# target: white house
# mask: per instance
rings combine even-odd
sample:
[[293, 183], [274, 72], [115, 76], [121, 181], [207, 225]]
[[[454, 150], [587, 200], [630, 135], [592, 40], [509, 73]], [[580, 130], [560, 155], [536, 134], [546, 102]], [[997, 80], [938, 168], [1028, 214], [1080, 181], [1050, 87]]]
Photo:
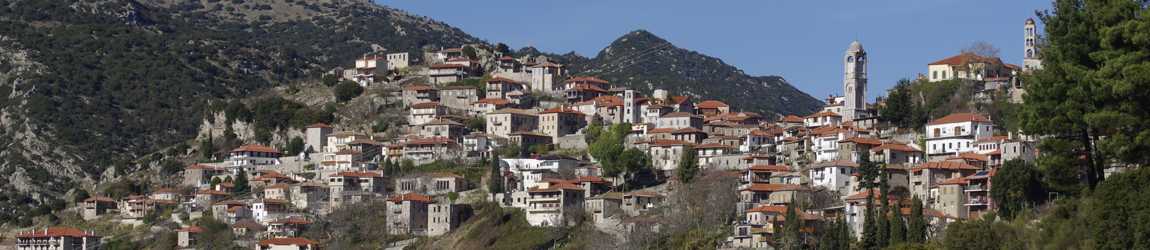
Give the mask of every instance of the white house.
[[987, 118], [977, 114], [969, 113], [955, 113], [929, 122], [926, 126], [926, 149], [928, 157], [957, 155], [959, 153], [977, 151], [975, 141], [993, 136], [993, 123]]
[[853, 173], [856, 172], [859, 165], [853, 162], [847, 161], [832, 161], [828, 162], [822, 162], [811, 165], [809, 169], [809, 174], [812, 186], [820, 186], [825, 187], [830, 190], [835, 190], [840, 191], [840, 194], [846, 194], [850, 185], [850, 180]]

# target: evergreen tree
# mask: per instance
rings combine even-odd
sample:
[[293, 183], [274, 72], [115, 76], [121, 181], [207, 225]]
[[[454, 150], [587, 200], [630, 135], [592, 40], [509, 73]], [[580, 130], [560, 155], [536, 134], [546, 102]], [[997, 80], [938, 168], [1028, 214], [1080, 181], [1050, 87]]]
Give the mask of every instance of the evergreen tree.
[[864, 216], [864, 226], [862, 240], [862, 249], [867, 250], [879, 249], [880, 247], [878, 239], [879, 235], [876, 219], [876, 214], [874, 210], [872, 190], [866, 190], [866, 200]]
[[215, 149], [212, 139], [212, 134], [210, 130], [208, 135], [205, 139], [201, 141], [200, 147], [200, 151], [204, 160], [212, 160]]
[[906, 227], [905, 223], [901, 214], [901, 207], [900, 202], [895, 202], [894, 207], [892, 213], [892, 217], [890, 221], [890, 245], [895, 245], [906, 242]]
[[838, 245], [839, 245], [838, 232], [840, 226], [837, 220], [826, 224], [826, 225], [822, 231], [817, 242], [818, 246], [817, 250], [836, 250]]
[[790, 250], [798, 250], [803, 248], [801, 232], [800, 230], [802, 222], [797, 213], [797, 206], [793, 204], [787, 206], [787, 210], [785, 216], [785, 220], [783, 236], [783, 249]]
[[878, 232], [877, 240], [878, 246], [885, 247], [889, 245], [890, 235], [890, 224], [888, 219], [889, 209], [888, 189], [886, 183], [886, 174], [880, 174], [881, 178], [879, 185], [880, 191], [880, 207], [876, 216], [876, 225]]
[[689, 146], [685, 146], [680, 160], [678, 164], [677, 173], [679, 180], [683, 183], [690, 183], [699, 172], [697, 153], [693, 148]]
[[233, 184], [234, 184], [234, 188], [233, 193], [237, 195], [248, 194], [251, 190], [251, 189], [246, 172], [241, 168], [238, 172]]
[[502, 177], [499, 157], [495, 154], [490, 162], [490, 175], [488, 183], [488, 189], [491, 194], [493, 202], [496, 198], [496, 194], [503, 192], [503, 181]]
[[912, 198], [911, 209], [911, 214], [909, 218], [908, 229], [906, 237], [908, 242], [913, 243], [925, 243], [927, 235], [927, 227], [925, 219], [923, 216], [923, 205], [921, 200], [916, 196]]
[[911, 91], [911, 80], [903, 78], [899, 80], [895, 87], [891, 89], [885, 101], [885, 105], [879, 110], [881, 119], [901, 128], [907, 128], [911, 127], [911, 122], [913, 110]]
[[839, 235], [835, 238], [839, 239], [835, 243], [839, 244], [834, 249], [850, 249], [853, 240], [853, 236], [849, 224], [846, 222], [845, 217], [840, 216], [837, 220], [838, 227], [836, 234]]

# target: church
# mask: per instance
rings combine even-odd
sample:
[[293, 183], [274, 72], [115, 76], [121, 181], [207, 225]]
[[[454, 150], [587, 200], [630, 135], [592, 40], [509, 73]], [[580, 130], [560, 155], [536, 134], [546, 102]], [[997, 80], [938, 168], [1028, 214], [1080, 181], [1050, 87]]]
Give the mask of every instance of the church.
[[877, 120], [876, 111], [867, 105], [866, 101], [867, 79], [867, 65], [869, 57], [862, 45], [859, 41], [853, 41], [849, 46], [844, 55], [843, 60], [843, 96], [829, 96], [826, 101], [827, 105], [823, 108], [823, 112], [828, 112], [837, 114], [841, 117], [843, 122], [858, 128], [871, 128]]

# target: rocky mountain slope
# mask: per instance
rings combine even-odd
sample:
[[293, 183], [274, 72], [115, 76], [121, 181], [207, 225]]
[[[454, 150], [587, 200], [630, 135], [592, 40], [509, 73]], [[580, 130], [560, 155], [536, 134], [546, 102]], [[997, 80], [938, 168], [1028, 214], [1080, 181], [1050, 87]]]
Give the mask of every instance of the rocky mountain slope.
[[153, 164], [139, 157], [192, 139], [209, 108], [215, 103], [297, 81], [318, 79], [319, 74], [373, 50], [414, 52], [482, 41], [457, 29], [432, 20], [363, 1], [322, 0], [318, 1], [271, 0], [191, 1], [159, 0], [72, 0], [50, 1], [15, 0], [0, 4], [0, 92], [0, 143], [5, 148], [0, 154], [0, 187], [0, 225], [17, 219], [20, 223], [49, 209], [61, 207], [65, 193], [80, 187], [88, 187], [114, 176], [135, 171]]
[[765, 114], [807, 114], [821, 108], [822, 102], [797, 89], [780, 76], [751, 76], [719, 59], [685, 49], [679, 48], [667, 41], [645, 30], [636, 30], [617, 39], [586, 64], [575, 66], [574, 70], [581, 74], [598, 76], [615, 84], [629, 87], [646, 92], [656, 88], [667, 89], [676, 94], [682, 94], [701, 98], [722, 100], [744, 111], [761, 112]]

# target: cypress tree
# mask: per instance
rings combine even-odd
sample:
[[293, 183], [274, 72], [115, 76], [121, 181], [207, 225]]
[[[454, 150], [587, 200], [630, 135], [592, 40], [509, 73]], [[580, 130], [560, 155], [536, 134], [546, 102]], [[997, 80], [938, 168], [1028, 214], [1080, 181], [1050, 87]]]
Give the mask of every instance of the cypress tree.
[[785, 220], [783, 239], [783, 248], [789, 250], [797, 250], [802, 249], [803, 245], [802, 244], [801, 234], [800, 230], [802, 221], [797, 214], [797, 206], [793, 204], [787, 206], [787, 211], [785, 216]]
[[923, 216], [923, 205], [921, 200], [916, 195], [912, 200], [911, 214], [908, 219], [909, 223], [908, 229], [906, 237], [908, 242], [913, 243], [926, 243], [926, 229], [927, 225]]
[[495, 201], [497, 193], [503, 193], [503, 187], [500, 163], [499, 157], [494, 154], [490, 163], [490, 176], [488, 182], [488, 189], [492, 197], [492, 201]]
[[889, 209], [888, 189], [886, 183], [885, 173], [883, 173], [879, 184], [880, 190], [880, 203], [881, 205], [876, 216], [877, 238], [877, 245], [881, 248], [889, 245], [890, 233], [890, 224], [888, 219]]
[[862, 249], [867, 250], [878, 249], [880, 248], [878, 238], [878, 231], [875, 218], [876, 214], [874, 211], [872, 190], [868, 189], [866, 193], [866, 200], [864, 216], [864, 226], [862, 240]]
[[233, 193], [237, 195], [245, 194], [250, 192], [250, 187], [246, 172], [241, 168], [238, 173], [234, 181], [234, 189]]
[[837, 231], [838, 237], [837, 236], [838, 241], [835, 243], [839, 244], [834, 249], [850, 249], [853, 238], [849, 224], [846, 222], [844, 217], [840, 217], [837, 221], [838, 227]]
[[906, 230], [905, 223], [901, 214], [901, 206], [899, 202], [895, 202], [892, 214], [892, 218], [890, 221], [890, 245], [896, 245], [902, 243], [906, 241]]

